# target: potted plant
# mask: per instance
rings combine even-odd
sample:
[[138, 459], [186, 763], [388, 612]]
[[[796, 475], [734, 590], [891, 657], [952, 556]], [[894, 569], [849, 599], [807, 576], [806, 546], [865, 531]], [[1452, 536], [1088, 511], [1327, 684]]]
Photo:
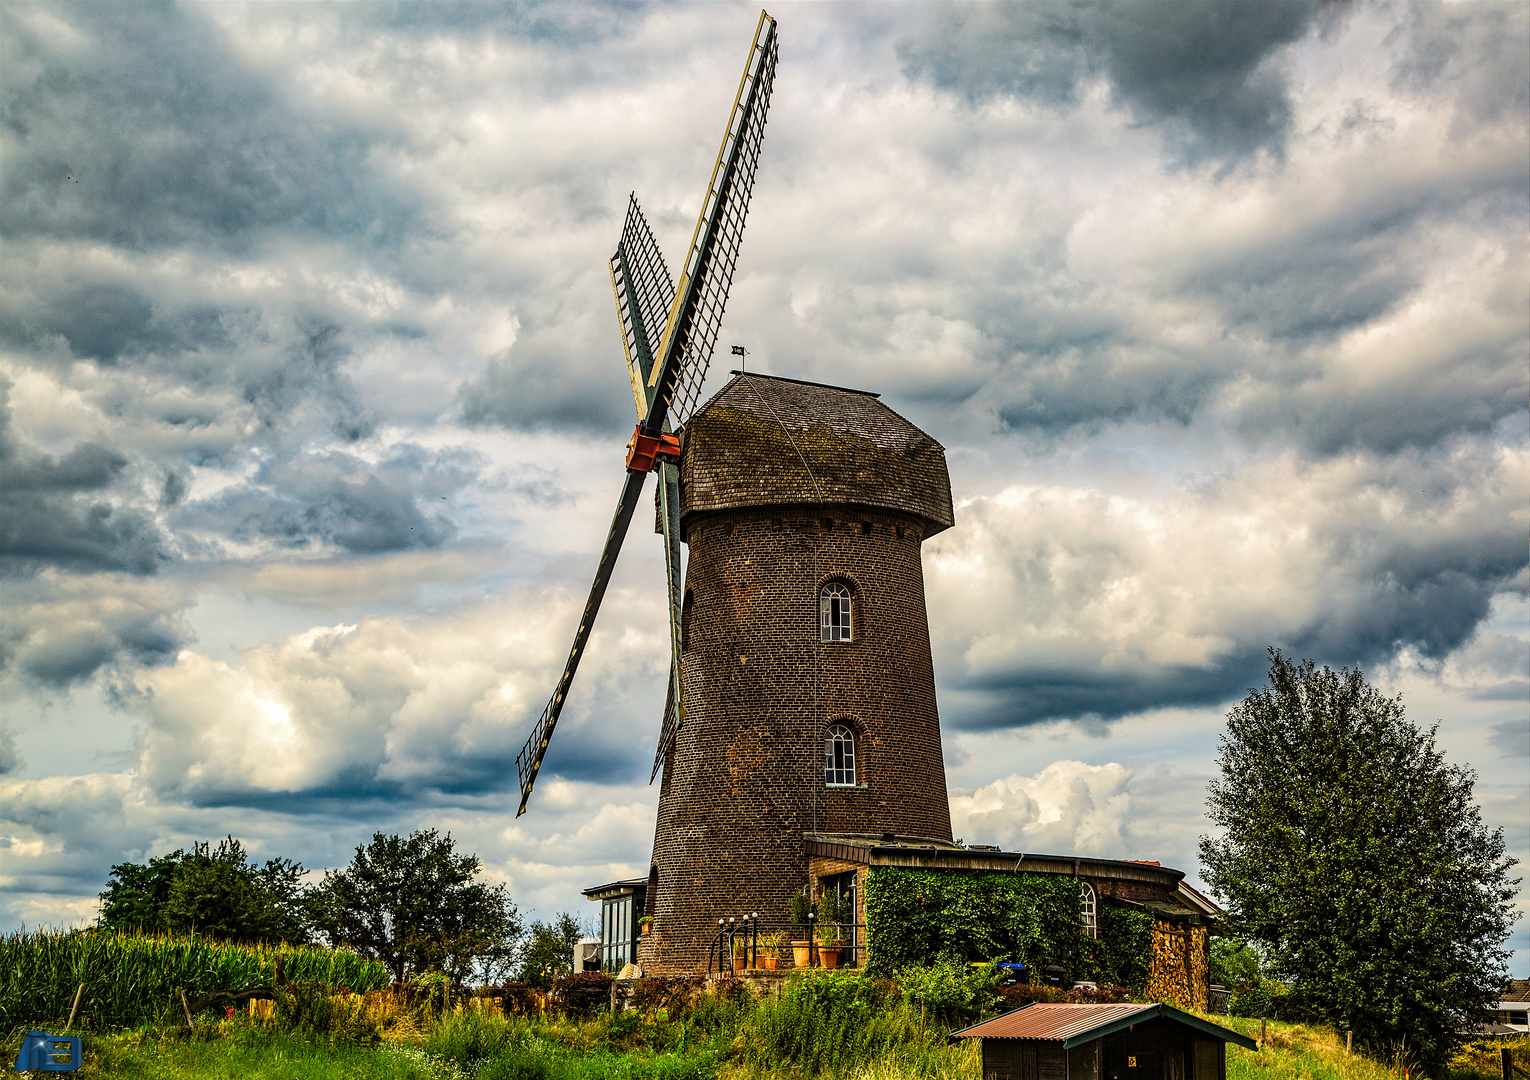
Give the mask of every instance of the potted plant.
[[653, 923], [653, 917], [645, 915], [639, 918], [637, 921], [640, 933], [645, 935], [650, 933]]
[[817, 928], [818, 952], [821, 966], [826, 969], [836, 969], [839, 965], [842, 945], [838, 932], [838, 927], [831, 923], [822, 925]]
[[[805, 888], [792, 896], [789, 902], [789, 909], [792, 922], [803, 927], [806, 934], [812, 932], [808, 924], [811, 911], [811, 905]], [[810, 967], [811, 941], [804, 935], [804, 939], [791, 941], [796, 967]]]
[[844, 914], [838, 893], [832, 890], [825, 889], [820, 894], [818, 905], [816, 934], [819, 946], [820, 963], [825, 968], [838, 968], [841, 950], [841, 942], [839, 934], [839, 925]]
[[748, 969], [748, 956], [747, 941], [745, 937], [741, 935], [734, 938], [732, 944], [733, 965], [734, 971]]
[[760, 952], [759, 963], [766, 970], [777, 970], [786, 939], [783, 933], [779, 931], [775, 931], [761, 937], [758, 943]]

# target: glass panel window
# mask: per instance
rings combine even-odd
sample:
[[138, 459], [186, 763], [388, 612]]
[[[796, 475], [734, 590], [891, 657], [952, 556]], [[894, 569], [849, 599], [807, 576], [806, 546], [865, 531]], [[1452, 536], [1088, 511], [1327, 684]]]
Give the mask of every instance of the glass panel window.
[[846, 725], [836, 724], [828, 728], [825, 735], [825, 783], [829, 786], [854, 786], [856, 782], [855, 749], [853, 733]]
[[633, 898], [631, 893], [604, 901], [602, 912], [602, 969], [608, 973], [618, 972], [625, 964], [635, 959], [633, 932]]
[[1081, 922], [1084, 936], [1091, 938], [1097, 937], [1097, 900], [1095, 891], [1089, 883], [1083, 881], [1080, 885], [1081, 903]]
[[851, 641], [852, 637], [851, 594], [846, 586], [838, 582], [830, 582], [821, 589], [820, 609], [821, 640], [825, 642]]

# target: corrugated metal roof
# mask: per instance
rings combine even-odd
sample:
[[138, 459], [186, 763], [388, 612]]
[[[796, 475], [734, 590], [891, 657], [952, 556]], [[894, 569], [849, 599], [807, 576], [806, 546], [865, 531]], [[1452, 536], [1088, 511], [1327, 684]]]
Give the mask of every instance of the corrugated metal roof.
[[1068, 1038], [1157, 1007], [1153, 1004], [1074, 1004], [1034, 1003], [953, 1034], [954, 1037], [1012, 1038], [1062, 1041]]
[[951, 1034], [953, 1038], [971, 1038], [1029, 1039], [1058, 1042], [1069, 1049], [1136, 1024], [1160, 1017], [1194, 1029], [1204, 1034], [1251, 1049], [1257, 1047], [1253, 1040], [1163, 1003], [1101, 1005], [1036, 1003]]

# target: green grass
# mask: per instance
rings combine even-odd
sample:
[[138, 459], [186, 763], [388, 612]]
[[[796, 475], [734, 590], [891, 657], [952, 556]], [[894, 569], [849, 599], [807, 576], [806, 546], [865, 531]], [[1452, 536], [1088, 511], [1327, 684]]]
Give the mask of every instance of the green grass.
[[23, 1026], [63, 1026], [80, 983], [86, 986], [76, 1026], [99, 1031], [149, 1024], [178, 1007], [178, 990], [185, 989], [189, 995], [218, 990], [237, 990], [271, 983], [276, 956], [282, 953], [288, 977], [296, 981], [342, 984], [361, 992], [385, 986], [389, 980], [383, 966], [346, 951], [299, 946], [222, 944], [193, 936], [150, 936], [83, 930], [62, 932], [14, 933], [0, 936], [0, 1032]]
[[[180, 1022], [103, 1034], [85, 1033], [85, 1078], [184, 1078], [188, 1080], [577, 1080], [807, 1080], [980, 1080], [981, 1054], [976, 1040], [947, 1045], [948, 1026], [900, 1000], [888, 985], [842, 977], [819, 976], [790, 983], [779, 996], [755, 1002], [726, 994], [704, 996], [693, 1010], [671, 1016], [663, 1009], [575, 1019], [555, 1014], [506, 1018], [467, 1011], [434, 1018], [402, 998], [377, 994], [367, 1000], [388, 1013], [387, 1020], [361, 1030], [385, 1032], [383, 1044], [341, 1040], [321, 1032], [283, 1030], [280, 1021], [200, 1018], [193, 1035]], [[1257, 1052], [1228, 1047], [1228, 1080], [1403, 1080], [1403, 1059], [1378, 1060], [1347, 1052], [1339, 1034], [1316, 1026], [1269, 1022], [1266, 1046]], [[1498, 1047], [1508, 1044], [1522, 1068], [1530, 1064], [1530, 1037], [1469, 1048], [1458, 1057], [1445, 1080], [1498, 1080]], [[1260, 1021], [1211, 1015], [1212, 1021], [1257, 1038]], [[21, 1029], [11, 1027], [0, 1050], [14, 1060]]]
[[[472, 1018], [449, 1018], [422, 1041], [368, 1046], [348, 1043], [313, 1033], [286, 1033], [238, 1020], [200, 1024], [194, 1037], [184, 1030], [148, 1028], [106, 1035], [85, 1035], [84, 1064], [75, 1077], [130, 1080], [430, 1080], [708, 1080], [717, 1076], [726, 1050], [700, 1045], [669, 1050], [615, 1049], [599, 1046], [598, 1025], [573, 1025], [559, 1021], [479, 1020]], [[13, 1061], [20, 1033], [6, 1040], [5, 1048]], [[476, 1028], [463, 1039], [465, 1027]]]

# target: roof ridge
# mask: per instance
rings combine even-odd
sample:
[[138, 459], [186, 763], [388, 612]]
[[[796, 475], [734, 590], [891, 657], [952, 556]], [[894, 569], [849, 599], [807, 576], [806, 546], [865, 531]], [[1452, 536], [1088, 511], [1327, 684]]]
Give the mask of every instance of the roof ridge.
[[777, 381], [824, 388], [866, 396], [877, 399], [882, 395], [876, 392], [807, 380], [780, 376], [757, 372], [749, 372], [739, 369], [730, 369], [730, 374], [747, 378], [762, 378]]

